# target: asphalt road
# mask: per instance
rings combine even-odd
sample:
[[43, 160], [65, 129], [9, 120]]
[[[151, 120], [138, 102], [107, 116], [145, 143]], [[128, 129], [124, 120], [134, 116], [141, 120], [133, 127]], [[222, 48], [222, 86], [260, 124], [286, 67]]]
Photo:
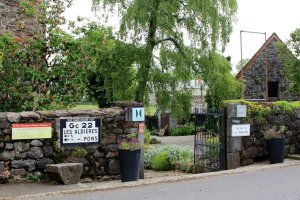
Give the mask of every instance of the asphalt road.
[[56, 197], [42, 198], [45, 200], [103, 200], [168, 200], [247, 200], [300, 200], [300, 166], [295, 166], [293, 167], [279, 168], [253, 172], [248, 172], [240, 174], [213, 177], [180, 182], [167, 183], [147, 186], [141, 186], [137, 187], [86, 193], [67, 195]]

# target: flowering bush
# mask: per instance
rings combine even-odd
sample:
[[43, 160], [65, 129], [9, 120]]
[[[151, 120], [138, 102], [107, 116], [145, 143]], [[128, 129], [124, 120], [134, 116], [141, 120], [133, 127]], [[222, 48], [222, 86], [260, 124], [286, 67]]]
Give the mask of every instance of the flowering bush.
[[273, 128], [268, 130], [264, 132], [264, 138], [267, 140], [272, 140], [277, 138], [281, 138], [284, 137], [284, 132], [286, 129], [286, 127], [282, 125], [282, 127], [281, 125], [277, 131], [275, 128]]
[[159, 146], [161, 147], [151, 149], [147, 152], [145, 152], [144, 163], [145, 161], [145, 167], [148, 168], [152, 168], [156, 171], [156, 166], [160, 166], [157, 162], [165, 163], [167, 164], [163, 164], [169, 167], [163, 169], [166, 170], [170, 170], [175, 168], [175, 163], [179, 162], [183, 162], [184, 163], [189, 162], [193, 160], [193, 154], [192, 150], [188, 148], [175, 145], [169, 145], [167, 146]]
[[127, 138], [126, 138], [121, 141], [119, 145], [119, 149], [124, 150], [128, 150], [133, 151], [137, 150], [141, 148], [141, 144], [138, 141], [137, 134], [135, 133], [131, 133], [133, 134], [129, 134], [128, 133]]

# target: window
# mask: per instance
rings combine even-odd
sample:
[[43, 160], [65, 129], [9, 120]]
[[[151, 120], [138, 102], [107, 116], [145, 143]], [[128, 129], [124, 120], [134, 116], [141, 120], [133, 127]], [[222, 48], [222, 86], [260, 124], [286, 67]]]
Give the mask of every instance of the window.
[[278, 98], [279, 96], [279, 82], [277, 81], [269, 81], [268, 84], [268, 97], [274, 97]]

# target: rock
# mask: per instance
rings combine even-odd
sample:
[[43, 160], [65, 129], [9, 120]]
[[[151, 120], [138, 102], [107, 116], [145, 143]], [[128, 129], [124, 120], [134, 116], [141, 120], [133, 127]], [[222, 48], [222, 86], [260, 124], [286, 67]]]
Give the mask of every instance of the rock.
[[0, 142], [0, 148], [4, 148], [5, 147], [5, 143], [4, 142]]
[[36, 161], [31, 159], [27, 159], [29, 160], [24, 160], [23, 162], [23, 166], [28, 168], [28, 171], [32, 171], [36, 169], [35, 168]]
[[43, 158], [39, 160], [37, 160], [37, 167], [41, 169], [43, 169], [47, 166], [46, 165], [50, 164], [54, 164], [54, 161], [51, 159], [47, 158]]
[[24, 165], [24, 164], [23, 160], [13, 160], [11, 163], [11, 167], [14, 168], [18, 169], [23, 167]]
[[106, 150], [109, 151], [117, 151], [118, 149], [118, 145], [116, 144], [109, 144], [108, 146], [107, 144]]
[[105, 137], [105, 143], [108, 144], [115, 144], [117, 141], [117, 136], [113, 133], [108, 133], [110, 134], [106, 134]]
[[106, 155], [102, 152], [99, 152], [99, 150], [96, 150], [94, 154], [93, 154], [95, 158], [100, 158], [105, 156]]
[[114, 158], [118, 157], [118, 152], [111, 152], [107, 153], [108, 154], [104, 157], [109, 158]]
[[79, 182], [81, 175], [83, 171], [83, 167], [82, 163], [63, 163], [59, 164], [51, 164], [46, 166], [46, 172], [58, 174], [62, 182], [67, 185], [68, 184], [75, 184]]
[[44, 146], [43, 149], [44, 157], [47, 157], [53, 154], [53, 147], [51, 146]]
[[15, 157], [18, 159], [22, 159], [26, 158], [26, 153], [22, 153], [18, 152], [15, 151], [15, 155], [16, 153]]
[[252, 146], [247, 149], [243, 151], [243, 158], [254, 158], [256, 157], [258, 152], [257, 147], [253, 146]]
[[121, 129], [115, 129], [114, 128], [113, 133], [118, 134], [122, 134], [123, 132], [123, 130]]
[[15, 154], [12, 150], [11, 152], [9, 151], [3, 151], [0, 155], [0, 160], [5, 161], [9, 160], [13, 160], [15, 156]]
[[13, 123], [14, 122], [19, 122], [21, 117], [19, 113], [8, 112], [7, 114], [7, 118], [9, 122]]
[[8, 127], [10, 127], [10, 123], [5, 119], [0, 119], [0, 129], [10, 128]]
[[254, 164], [254, 160], [252, 159], [245, 159], [244, 161], [243, 159], [242, 165], [245, 166]]
[[296, 119], [300, 119], [300, 110], [298, 109], [294, 111], [296, 112], [295, 113]]
[[44, 118], [45, 119], [50, 118], [54, 118], [56, 115], [54, 111], [38, 111], [37, 113], [41, 115], [43, 119]]
[[120, 174], [120, 167], [119, 160], [113, 159], [112, 158], [109, 162], [108, 170], [109, 174], [116, 175], [116, 174]]
[[116, 116], [115, 119], [116, 122], [123, 121], [125, 121], [125, 116]]
[[85, 179], [81, 179], [80, 182], [81, 183], [92, 183], [94, 181], [90, 178], [83, 178]]
[[20, 115], [22, 118], [27, 119], [39, 119], [40, 117], [41, 116], [37, 113], [32, 111], [28, 111], [24, 112], [21, 112]]
[[10, 172], [6, 170], [7, 171], [0, 172], [0, 183], [7, 183], [9, 178], [10, 178]]
[[104, 176], [99, 180], [103, 181], [107, 181], [111, 179], [109, 176]]
[[38, 147], [32, 147], [28, 150], [30, 151], [27, 151], [27, 156], [31, 158], [37, 158], [35, 159], [40, 158], [44, 157], [43, 156], [43, 153], [42, 148]]
[[24, 169], [11, 169], [10, 174], [13, 176], [22, 176], [26, 175], [26, 170]]
[[291, 137], [293, 135], [292, 131], [286, 131], [285, 134], [286, 137]]
[[5, 148], [6, 150], [10, 150], [14, 149], [14, 147], [13, 143], [6, 143]]
[[4, 166], [4, 162], [2, 160], [0, 163], [0, 172], [4, 171], [5, 167]]
[[23, 152], [28, 151], [30, 147], [30, 144], [29, 143], [21, 142], [16, 142], [18, 143], [14, 143], [14, 147], [16, 151]]
[[126, 128], [124, 131], [124, 133], [129, 134], [133, 133], [137, 133], [138, 132], [138, 128]]
[[35, 147], [39, 147], [43, 146], [43, 143], [39, 140], [34, 140], [30, 142], [30, 145]]

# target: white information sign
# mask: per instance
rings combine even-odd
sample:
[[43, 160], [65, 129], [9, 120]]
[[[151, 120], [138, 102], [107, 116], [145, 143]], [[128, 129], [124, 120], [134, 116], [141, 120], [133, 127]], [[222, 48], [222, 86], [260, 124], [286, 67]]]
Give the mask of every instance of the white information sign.
[[250, 136], [250, 124], [239, 124], [235, 125], [232, 125], [232, 132], [231, 136], [234, 137], [249, 136]]
[[99, 143], [100, 141], [100, 119], [78, 118], [70, 118], [66, 119], [60, 119], [60, 126], [61, 124], [60, 132], [61, 130], [60, 137], [61, 145], [75, 144], [86, 143]]
[[145, 112], [143, 107], [141, 108], [132, 108], [132, 121], [134, 122], [138, 122], [145, 121]]
[[247, 106], [245, 105], [237, 105], [237, 112], [236, 117], [246, 117], [247, 113]]

